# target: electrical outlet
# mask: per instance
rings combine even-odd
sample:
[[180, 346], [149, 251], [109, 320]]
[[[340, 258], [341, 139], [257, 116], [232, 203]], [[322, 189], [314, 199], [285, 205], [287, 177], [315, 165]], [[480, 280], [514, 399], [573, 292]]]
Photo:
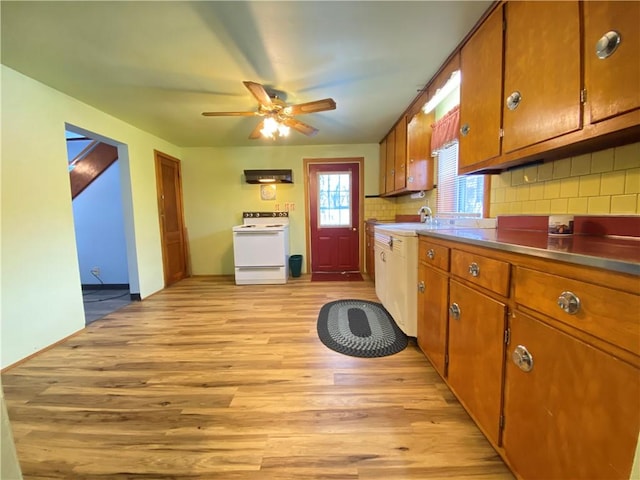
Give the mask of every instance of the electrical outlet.
[[92, 275], [99, 277], [100, 275], [100, 268], [98, 267], [93, 267], [90, 271]]

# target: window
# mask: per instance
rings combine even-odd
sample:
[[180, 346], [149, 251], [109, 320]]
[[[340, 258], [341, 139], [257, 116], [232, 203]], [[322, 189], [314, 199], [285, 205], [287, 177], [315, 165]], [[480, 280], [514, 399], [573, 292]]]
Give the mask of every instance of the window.
[[458, 176], [458, 142], [456, 141], [437, 150], [438, 165], [437, 186], [437, 214], [442, 215], [456, 215], [465, 214], [471, 216], [482, 216], [484, 200], [484, 175], [474, 175]]
[[477, 216], [482, 217], [484, 213], [484, 187], [485, 177], [481, 175], [474, 175], [458, 176], [458, 144], [460, 89], [457, 85], [435, 107], [436, 123], [432, 125], [433, 133], [431, 141], [432, 150], [437, 158], [437, 187], [436, 210], [437, 215], [462, 216]]
[[351, 182], [350, 173], [346, 172], [344, 173], [324, 173], [318, 175], [318, 189], [319, 227], [351, 227], [351, 197], [350, 186]]

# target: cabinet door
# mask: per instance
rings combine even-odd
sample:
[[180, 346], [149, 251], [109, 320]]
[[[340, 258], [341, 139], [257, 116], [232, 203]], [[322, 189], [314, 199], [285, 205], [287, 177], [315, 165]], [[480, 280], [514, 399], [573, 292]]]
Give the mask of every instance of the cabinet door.
[[459, 169], [462, 174], [465, 168], [500, 155], [500, 136], [502, 105], [502, 78], [503, 62], [502, 58], [503, 40], [503, 7], [498, 7], [487, 19], [461, 50], [460, 122], [459, 153]]
[[[585, 76], [587, 121], [594, 123], [616, 115], [640, 108], [640, 3], [624, 1], [588, 1], [583, 4], [584, 13], [585, 57]], [[616, 50], [606, 58], [599, 58], [596, 52], [598, 42], [607, 32], [617, 32], [621, 39]]]
[[387, 175], [386, 166], [387, 144], [386, 138], [380, 143], [379, 158], [379, 193], [382, 194], [386, 193], [386, 173]]
[[388, 193], [394, 191], [395, 187], [395, 132], [393, 129], [386, 138], [387, 151], [386, 158], [386, 179], [385, 192]]
[[387, 268], [386, 257], [389, 252], [374, 243], [374, 253], [375, 287], [376, 294], [379, 300], [382, 304], [386, 304], [387, 284], [388, 271]]
[[[536, 479], [629, 479], [640, 425], [640, 371], [623, 362], [526, 315], [517, 312], [511, 322], [511, 338], [506, 368], [503, 447], [510, 464], [520, 477]], [[521, 353], [524, 346], [532, 358], [532, 369], [527, 372], [520, 369], [510, 357], [517, 348]]]
[[406, 164], [407, 156], [406, 152], [407, 134], [407, 128], [406, 117], [403, 117], [398, 123], [395, 128], [395, 169], [394, 190], [403, 190], [406, 186]]
[[[508, 152], [568, 133], [581, 128], [581, 114], [580, 93], [581, 85], [579, 5], [577, 1], [550, 2], [526, 1], [515, 1], [506, 3], [505, 78], [503, 120], [504, 130], [503, 151]], [[515, 94], [520, 94], [520, 101], [512, 104], [506, 99]]]
[[411, 119], [407, 126], [407, 161], [406, 184], [407, 190], [417, 191], [422, 190], [431, 190], [434, 186], [434, 163], [430, 153], [431, 135], [431, 125], [434, 121], [434, 115], [418, 111]]
[[419, 267], [420, 288], [419, 293], [419, 308], [417, 340], [419, 346], [441, 377], [445, 378], [446, 372], [447, 321], [448, 299], [448, 279], [447, 275], [425, 265], [421, 263]]
[[[500, 421], [504, 350], [504, 338], [506, 315], [506, 305], [452, 280], [450, 284], [449, 338], [448, 382], [455, 394], [490, 440], [497, 445], [499, 441], [499, 425]], [[458, 316], [453, 311], [454, 303], [460, 311]]]

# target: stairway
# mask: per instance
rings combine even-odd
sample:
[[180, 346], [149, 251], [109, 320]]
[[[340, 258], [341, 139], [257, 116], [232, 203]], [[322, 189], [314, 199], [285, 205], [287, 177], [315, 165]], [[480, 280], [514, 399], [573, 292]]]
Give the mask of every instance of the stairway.
[[69, 171], [72, 195], [73, 200], [83, 191], [110, 166], [118, 159], [118, 153], [116, 147], [100, 142], [94, 140], [73, 159], [69, 164]]

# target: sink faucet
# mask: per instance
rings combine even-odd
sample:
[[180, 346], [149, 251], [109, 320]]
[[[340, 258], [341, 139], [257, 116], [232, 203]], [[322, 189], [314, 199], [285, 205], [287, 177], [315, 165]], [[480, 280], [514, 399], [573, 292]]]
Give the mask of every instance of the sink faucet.
[[423, 206], [419, 208], [418, 213], [420, 216], [420, 222], [423, 223], [427, 222], [427, 219], [430, 222], [432, 218], [432, 211], [429, 206]]

